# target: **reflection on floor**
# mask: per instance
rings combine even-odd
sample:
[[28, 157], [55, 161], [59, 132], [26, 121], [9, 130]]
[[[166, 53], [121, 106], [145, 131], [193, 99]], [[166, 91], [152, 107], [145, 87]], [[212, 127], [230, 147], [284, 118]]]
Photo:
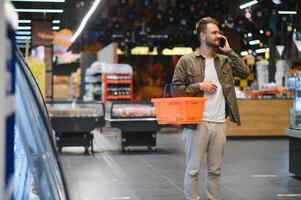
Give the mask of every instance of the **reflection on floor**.
[[[64, 148], [60, 158], [62, 159], [63, 167], [67, 181], [70, 195], [72, 200], [183, 200], [183, 178], [185, 166], [182, 139], [182, 134], [159, 133], [157, 140], [157, 152], [151, 152], [144, 148], [131, 148], [130, 152], [122, 153], [118, 150], [118, 146], [114, 132], [108, 132], [104, 134], [95, 133], [95, 156], [83, 154], [84, 148], [79, 147], [71, 148]], [[245, 139], [229, 139], [226, 146], [224, 166], [222, 180], [222, 200], [264, 200], [287, 199], [301, 199], [301, 178], [298, 179], [288, 172], [288, 139], [253, 139], [249, 140]], [[203, 166], [201, 173], [201, 199], [207, 199], [205, 193], [205, 166]], [[295, 196], [290, 196], [287, 194], [295, 194]]]

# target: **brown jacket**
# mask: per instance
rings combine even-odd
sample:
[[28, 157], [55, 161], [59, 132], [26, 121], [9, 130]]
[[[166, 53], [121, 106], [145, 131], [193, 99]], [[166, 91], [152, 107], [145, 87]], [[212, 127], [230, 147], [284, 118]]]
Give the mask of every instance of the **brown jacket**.
[[[249, 69], [237, 54], [232, 50], [225, 55], [217, 54], [213, 54], [215, 68], [220, 82], [221, 83], [226, 102], [226, 116], [230, 116], [230, 120], [240, 126], [240, 117], [237, 102], [234, 85], [233, 74], [240, 77], [245, 78], [250, 73]], [[173, 77], [172, 83], [174, 86], [175, 96], [198, 96], [200, 97], [204, 95], [204, 92], [200, 90], [199, 86], [199, 82], [203, 82], [205, 75], [205, 59], [197, 50], [195, 52], [182, 56], [176, 66]]]

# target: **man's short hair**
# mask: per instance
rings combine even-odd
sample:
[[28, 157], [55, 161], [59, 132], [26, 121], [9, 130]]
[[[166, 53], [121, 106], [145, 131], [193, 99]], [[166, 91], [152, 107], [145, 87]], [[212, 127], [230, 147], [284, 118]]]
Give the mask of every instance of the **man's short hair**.
[[201, 41], [200, 38], [200, 34], [201, 32], [205, 32], [207, 28], [207, 24], [210, 23], [212, 23], [218, 26], [219, 24], [219, 22], [215, 19], [211, 17], [205, 17], [203, 18], [196, 23], [196, 31], [198, 40]]

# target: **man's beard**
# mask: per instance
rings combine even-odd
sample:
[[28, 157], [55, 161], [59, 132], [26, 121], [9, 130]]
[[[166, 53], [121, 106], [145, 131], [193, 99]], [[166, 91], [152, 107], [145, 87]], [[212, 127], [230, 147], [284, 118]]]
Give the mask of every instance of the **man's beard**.
[[213, 41], [206, 38], [205, 43], [208, 47], [217, 48], [221, 45], [220, 44], [218, 41], [218, 43]]

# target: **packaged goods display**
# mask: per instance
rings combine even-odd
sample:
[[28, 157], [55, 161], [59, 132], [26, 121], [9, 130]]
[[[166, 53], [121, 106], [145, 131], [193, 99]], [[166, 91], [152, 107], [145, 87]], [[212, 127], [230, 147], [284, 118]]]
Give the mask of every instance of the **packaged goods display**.
[[133, 71], [131, 66], [126, 64], [104, 64], [103, 71], [103, 79], [102, 86], [103, 94], [102, 98], [105, 106], [107, 101], [117, 100], [121, 100], [126, 101], [133, 100], [133, 74], [132, 76]]
[[90, 67], [86, 69], [85, 74], [84, 83], [85, 81], [85, 90], [83, 98], [86, 101], [91, 101], [95, 100], [98, 101], [102, 99], [102, 70], [104, 63], [102, 63], [97, 61], [93, 63], [92, 64]]
[[136, 104], [114, 104], [112, 108], [112, 117], [117, 118], [132, 118], [149, 117], [155, 117], [155, 111], [154, 107], [150, 105]]
[[156, 146], [156, 131], [161, 129], [156, 120], [154, 107], [152, 103], [148, 101], [109, 101], [106, 107], [106, 112], [105, 119], [107, 123], [108, 127], [112, 127], [120, 129], [120, 134], [119, 141], [122, 151], [128, 151], [130, 146], [146, 146], [150, 150], [155, 150]]

